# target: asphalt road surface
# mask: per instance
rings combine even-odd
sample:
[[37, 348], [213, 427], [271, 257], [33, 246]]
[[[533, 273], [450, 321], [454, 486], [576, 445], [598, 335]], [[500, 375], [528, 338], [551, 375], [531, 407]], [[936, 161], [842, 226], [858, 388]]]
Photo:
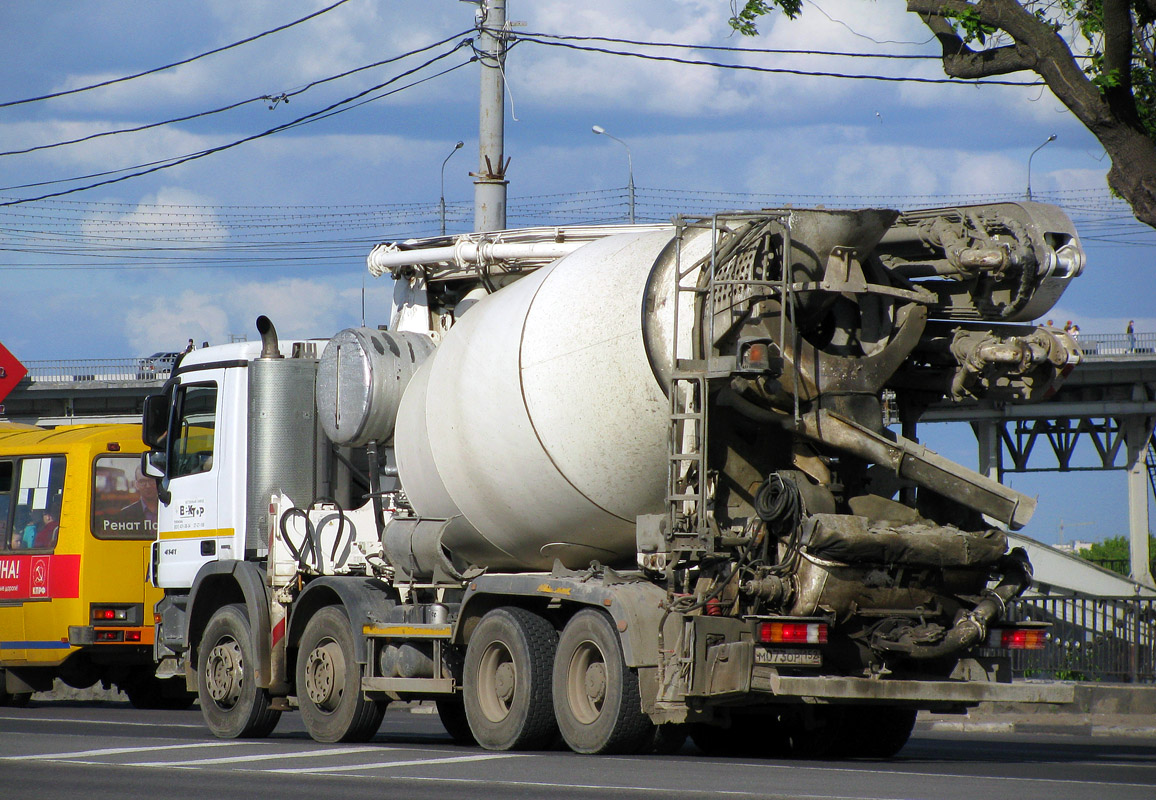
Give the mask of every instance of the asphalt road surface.
[[953, 734], [919, 730], [898, 757], [889, 761], [794, 761], [705, 757], [690, 742], [675, 756], [591, 757], [564, 752], [500, 753], [452, 745], [435, 715], [391, 709], [376, 739], [363, 745], [322, 745], [310, 740], [296, 714], [285, 714], [271, 737], [263, 740], [217, 740], [207, 733], [196, 708], [186, 712], [138, 711], [123, 703], [51, 702], [20, 709], [0, 707], [0, 798], [7, 800], [102, 800], [128, 797], [161, 800], [265, 797], [328, 800], [375, 798], [501, 800], [524, 798], [791, 798], [795, 800], [921, 800], [925, 798], [957, 800], [1153, 800], [1156, 796], [1156, 740], [1079, 736]]

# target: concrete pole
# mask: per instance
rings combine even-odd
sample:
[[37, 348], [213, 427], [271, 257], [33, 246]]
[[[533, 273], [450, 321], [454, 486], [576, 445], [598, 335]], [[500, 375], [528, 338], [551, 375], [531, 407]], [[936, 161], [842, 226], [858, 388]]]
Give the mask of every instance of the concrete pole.
[[1150, 569], [1148, 491], [1145, 454], [1153, 432], [1153, 419], [1140, 416], [1125, 417], [1125, 437], [1128, 453], [1127, 467], [1130, 549], [1130, 578], [1146, 586], [1156, 588]]
[[507, 183], [505, 179], [504, 146], [504, 77], [506, 0], [483, 0], [479, 7], [481, 31], [478, 40], [480, 60], [479, 165], [477, 173], [471, 173], [475, 178], [475, 231], [500, 230], [506, 228], [506, 211]]
[[978, 471], [987, 477], [998, 482], [1002, 482], [1002, 450], [1000, 438], [1001, 422], [993, 420], [984, 420], [972, 423], [973, 430], [978, 442]]

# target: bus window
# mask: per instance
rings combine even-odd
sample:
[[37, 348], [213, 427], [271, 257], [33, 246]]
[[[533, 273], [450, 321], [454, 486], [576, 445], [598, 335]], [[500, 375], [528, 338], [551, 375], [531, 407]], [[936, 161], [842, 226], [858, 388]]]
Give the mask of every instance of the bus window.
[[23, 548], [50, 549], [55, 547], [59, 527], [66, 461], [64, 456], [25, 458], [19, 462], [19, 477], [16, 488], [15, 525], [20, 526]]
[[14, 524], [10, 518], [14, 465], [12, 461], [0, 461], [0, 549], [10, 548], [15, 549], [22, 547], [22, 536], [20, 531], [16, 530]]
[[151, 540], [155, 538], [158, 500], [156, 483], [153, 479], [142, 474], [140, 457], [116, 455], [98, 457], [95, 461], [93, 471], [92, 513], [91, 530], [94, 537], [102, 539], [140, 539]]
[[209, 471], [212, 466], [214, 448], [215, 412], [217, 389], [215, 385], [193, 385], [183, 388], [179, 399], [180, 411], [173, 451], [174, 462], [170, 477], [175, 478]]

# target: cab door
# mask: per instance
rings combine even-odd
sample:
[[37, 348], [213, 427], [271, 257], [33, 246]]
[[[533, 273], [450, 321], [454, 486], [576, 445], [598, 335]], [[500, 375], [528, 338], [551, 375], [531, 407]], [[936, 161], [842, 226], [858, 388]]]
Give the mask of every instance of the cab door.
[[222, 370], [199, 371], [174, 389], [168, 432], [165, 475], [162, 485], [162, 504], [158, 513], [157, 568], [154, 579], [160, 588], [189, 588], [202, 564], [218, 559], [218, 539], [233, 532], [220, 530], [217, 496], [221, 470], [220, 447], [220, 407]]

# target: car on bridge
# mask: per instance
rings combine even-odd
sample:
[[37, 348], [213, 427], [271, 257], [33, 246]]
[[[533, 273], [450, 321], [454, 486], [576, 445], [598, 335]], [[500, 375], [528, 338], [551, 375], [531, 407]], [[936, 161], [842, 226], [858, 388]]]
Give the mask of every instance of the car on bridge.
[[174, 365], [180, 354], [176, 352], [158, 352], [139, 360], [136, 376], [138, 380], [148, 380], [166, 377], [170, 374]]

